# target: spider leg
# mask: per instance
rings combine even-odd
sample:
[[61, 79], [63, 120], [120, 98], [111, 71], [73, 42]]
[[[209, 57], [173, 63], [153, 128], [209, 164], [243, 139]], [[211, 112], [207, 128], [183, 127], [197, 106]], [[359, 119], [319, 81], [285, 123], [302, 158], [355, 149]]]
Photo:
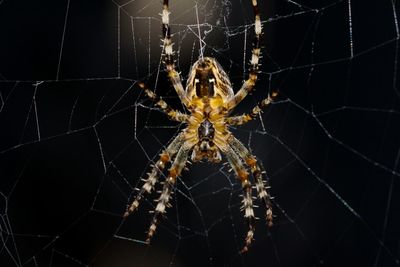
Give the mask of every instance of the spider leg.
[[274, 92], [266, 98], [260, 102], [254, 107], [250, 113], [236, 116], [228, 117], [226, 120], [228, 125], [242, 125], [256, 118], [259, 113], [273, 102], [273, 99], [277, 96], [278, 92]]
[[139, 191], [132, 203], [128, 206], [124, 216], [125, 217], [129, 216], [132, 213], [138, 208], [140, 201], [145, 193], [150, 193], [153, 189], [160, 175], [165, 167], [166, 163], [170, 161], [170, 160], [177, 152], [182, 145], [184, 141], [183, 132], [177, 136], [161, 154], [159, 159], [153, 167], [149, 173], [147, 173], [148, 177], [144, 182], [145, 182]]
[[179, 150], [169, 171], [168, 177], [164, 183], [163, 189], [159, 197], [156, 201], [157, 203], [151, 223], [147, 236], [146, 242], [150, 243], [151, 238], [153, 237], [156, 230], [157, 225], [159, 216], [166, 212], [166, 207], [170, 207], [169, 201], [175, 184], [178, 176], [179, 176], [187, 161], [190, 151], [193, 147], [194, 143], [190, 141], [186, 141]]
[[161, 16], [162, 18], [162, 33], [163, 39], [162, 41], [164, 49], [164, 61], [167, 73], [170, 80], [173, 86], [181, 101], [185, 106], [189, 108], [190, 104], [189, 100], [187, 96], [181, 81], [180, 74], [175, 70], [174, 56], [173, 43], [171, 37], [171, 28], [169, 22], [169, 13], [170, 15], [169, 6], [169, 0], [163, 0], [163, 8]]
[[221, 151], [223, 152], [235, 173], [238, 178], [240, 179], [242, 187], [243, 193], [243, 198], [242, 202], [243, 204], [242, 208], [245, 212], [244, 217], [246, 218], [247, 222], [248, 229], [245, 240], [245, 244], [240, 252], [242, 253], [247, 251], [251, 244], [253, 239], [255, 228], [255, 219], [253, 207], [252, 188], [251, 183], [248, 178], [248, 173], [240, 158], [236, 152], [229, 146], [225, 145], [225, 146], [220, 147]]
[[266, 208], [266, 218], [267, 224], [270, 228], [273, 224], [273, 214], [272, 209], [271, 198], [267, 191], [271, 187], [268, 185], [268, 181], [264, 181], [262, 176], [263, 174], [255, 156], [253, 156], [245, 146], [237, 139], [232, 135], [228, 139], [228, 144], [238, 153], [240, 157], [244, 159], [246, 163], [251, 169], [252, 174], [256, 181], [256, 188], [258, 197], [264, 204]]
[[153, 101], [158, 108], [163, 112], [172, 120], [180, 122], [185, 122], [187, 121], [189, 117], [188, 115], [176, 110], [172, 109], [164, 100], [159, 97], [143, 83], [140, 82], [138, 85], [145, 93], [149, 99]]
[[255, 37], [252, 46], [253, 46], [252, 50], [252, 54], [250, 62], [250, 66], [248, 78], [243, 84], [239, 91], [228, 101], [227, 105], [227, 109], [230, 110], [232, 109], [242, 101], [254, 87], [257, 80], [258, 73], [259, 67], [259, 61], [261, 57], [260, 40], [262, 33], [262, 26], [260, 17], [260, 13], [258, 5], [257, 0], [251, 0], [255, 17], [254, 30], [255, 28]]

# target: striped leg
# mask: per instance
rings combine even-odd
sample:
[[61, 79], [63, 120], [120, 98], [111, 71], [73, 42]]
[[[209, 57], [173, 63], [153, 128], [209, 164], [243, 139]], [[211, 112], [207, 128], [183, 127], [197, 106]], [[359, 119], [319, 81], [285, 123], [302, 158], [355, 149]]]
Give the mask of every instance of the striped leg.
[[258, 197], [264, 204], [266, 208], [266, 218], [267, 224], [270, 228], [273, 224], [273, 214], [272, 209], [271, 198], [267, 191], [270, 187], [266, 181], [264, 182], [262, 175], [266, 172], [261, 171], [259, 164], [257, 164], [257, 160], [241, 142], [232, 135], [228, 139], [228, 144], [233, 147], [234, 150], [238, 153], [240, 157], [244, 159], [247, 165], [251, 168], [252, 174], [256, 181], [256, 188]]
[[172, 120], [180, 122], [185, 122], [187, 121], [189, 117], [188, 115], [181, 112], [173, 109], [163, 100], [159, 97], [143, 83], [138, 83], [139, 87], [143, 90], [149, 99], [153, 101], [158, 108], [163, 112]]
[[245, 212], [244, 216], [247, 222], [248, 229], [245, 240], [245, 244], [241, 251], [241, 253], [248, 251], [253, 239], [255, 228], [255, 219], [253, 207], [252, 191], [252, 187], [250, 182], [248, 179], [248, 173], [241, 160], [234, 150], [230, 146], [226, 146], [219, 149], [223, 152], [235, 173], [241, 182], [243, 193], [242, 208]]
[[178, 176], [179, 176], [187, 161], [189, 153], [193, 145], [191, 142], [185, 142], [181, 147], [178, 152], [175, 159], [173, 164], [169, 170], [168, 176], [164, 184], [163, 189], [161, 193], [159, 198], [157, 199], [157, 203], [148, 233], [146, 242], [150, 243], [151, 239], [155, 233], [158, 221], [159, 215], [166, 213], [166, 207], [170, 207], [169, 201], [175, 184]]
[[186, 95], [185, 91], [183, 87], [179, 73], [175, 70], [174, 56], [173, 43], [171, 37], [171, 28], [169, 22], [169, 13], [170, 15], [169, 6], [169, 0], [163, 0], [163, 8], [161, 16], [162, 16], [162, 29], [163, 41], [162, 39], [164, 50], [164, 61], [169, 78], [171, 82], [181, 101], [186, 107], [190, 106], [189, 100]]
[[273, 99], [277, 96], [278, 92], [274, 92], [255, 106], [250, 113], [236, 116], [228, 117], [226, 122], [230, 125], [242, 125], [256, 118], [259, 113], [273, 102]]
[[256, 0], [251, 0], [252, 2], [255, 19], [254, 27], [255, 31], [255, 37], [253, 43], [252, 54], [250, 62], [250, 66], [248, 79], [245, 81], [239, 91], [228, 101], [227, 106], [228, 110], [233, 108], [243, 100], [254, 87], [257, 80], [258, 73], [259, 67], [259, 61], [261, 57], [260, 40], [262, 33], [262, 27], [259, 8]]
[[184, 138], [181, 132], [160, 155], [160, 157], [156, 164], [152, 166], [151, 172], [147, 173], [148, 176], [146, 180], [142, 180], [145, 182], [139, 191], [131, 205], [128, 205], [127, 209], [124, 215], [124, 218], [128, 216], [138, 208], [140, 201], [145, 193], [150, 193], [153, 189], [160, 175], [165, 167], [166, 163], [175, 155], [184, 142]]

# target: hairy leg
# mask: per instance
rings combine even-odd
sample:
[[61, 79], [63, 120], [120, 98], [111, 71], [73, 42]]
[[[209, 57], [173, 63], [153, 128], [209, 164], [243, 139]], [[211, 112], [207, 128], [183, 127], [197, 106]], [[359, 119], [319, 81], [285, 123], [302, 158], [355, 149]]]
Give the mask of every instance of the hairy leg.
[[[267, 181], [263, 181], [263, 174], [255, 156], [253, 156], [245, 146], [237, 139], [232, 135], [228, 139], [229, 144], [239, 155], [246, 163], [251, 169], [252, 174], [256, 181], [256, 189], [258, 194], [258, 198], [263, 202], [266, 208], [266, 218], [267, 224], [270, 228], [273, 224], [273, 214], [272, 209], [271, 198], [267, 191], [270, 187], [268, 185]], [[266, 182], [266, 187], [265, 185]]]
[[255, 106], [250, 113], [236, 116], [228, 117], [226, 120], [229, 125], [242, 125], [256, 118], [259, 113], [273, 102], [273, 99], [277, 96], [277, 92], [274, 92]]
[[184, 142], [184, 137], [183, 132], [177, 136], [161, 154], [159, 160], [152, 167], [151, 171], [146, 175], [148, 175], [147, 179], [143, 180], [145, 182], [141, 188], [142, 189], [135, 189], [139, 191], [135, 197], [134, 201], [128, 206], [126, 211], [124, 217], [128, 216], [138, 208], [140, 201], [145, 193], [150, 193], [153, 189], [155, 185], [165, 166], [178, 151]]
[[259, 68], [259, 61], [261, 57], [260, 38], [262, 34], [262, 26], [260, 18], [260, 14], [258, 5], [257, 0], [251, 0], [255, 17], [255, 21], [254, 25], [255, 35], [253, 42], [252, 54], [250, 62], [250, 66], [248, 79], [245, 81], [239, 91], [228, 101], [227, 105], [227, 109], [230, 110], [240, 103], [253, 89], [257, 80]]
[[253, 239], [255, 228], [255, 219], [253, 207], [252, 191], [252, 187], [250, 182], [248, 178], [248, 173], [240, 158], [230, 146], [226, 145], [219, 148], [222, 149], [221, 150], [226, 157], [232, 168], [235, 172], [236, 176], [238, 177], [241, 182], [243, 193], [242, 208], [245, 212], [244, 216], [247, 222], [248, 229], [245, 240], [245, 244], [240, 253], [248, 251]]
[[173, 86], [181, 101], [185, 106], [189, 108], [190, 104], [183, 87], [179, 73], [176, 71], [175, 66], [174, 56], [173, 43], [171, 37], [171, 28], [169, 22], [169, 13], [170, 15], [169, 6], [169, 0], [163, 0], [163, 8], [161, 16], [162, 16], [162, 29], [163, 41], [162, 39], [164, 50], [164, 61], [167, 73], [170, 80]]
[[186, 141], [180, 148], [169, 171], [166, 181], [164, 183], [163, 189], [161, 193], [159, 198], [157, 199], [157, 203], [148, 233], [146, 242], [149, 243], [154, 234], [155, 233], [158, 221], [160, 215], [166, 213], [166, 207], [170, 207], [169, 201], [171, 196], [172, 191], [176, 182], [178, 176], [179, 176], [187, 161], [189, 153], [193, 146], [193, 142]]
[[154, 102], [156, 106], [172, 120], [180, 122], [185, 122], [187, 121], [189, 117], [188, 115], [176, 110], [172, 109], [164, 100], [159, 97], [143, 83], [138, 83], [139, 87], [144, 91], [148, 98]]

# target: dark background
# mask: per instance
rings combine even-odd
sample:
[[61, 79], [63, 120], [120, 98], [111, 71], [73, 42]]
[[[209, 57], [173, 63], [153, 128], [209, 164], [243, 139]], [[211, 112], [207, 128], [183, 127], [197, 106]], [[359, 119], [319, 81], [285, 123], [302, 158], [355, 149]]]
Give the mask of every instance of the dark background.
[[[247, 111], [272, 90], [279, 90], [278, 101], [262, 114], [262, 119], [231, 131], [259, 158], [267, 172], [274, 197], [275, 225], [270, 231], [265, 226], [262, 206], [255, 211], [259, 217], [254, 244], [248, 254], [238, 255], [246, 232], [240, 207], [240, 186], [224, 166], [205, 163], [193, 165], [180, 179], [169, 210], [150, 246], [143, 244], [151, 217], [147, 212], [153, 209], [156, 192], [143, 201], [138, 212], [124, 221], [122, 215], [135, 187], [148, 170], [160, 151], [183, 126], [170, 121], [162, 114], [151, 109], [152, 104], [144, 98], [133, 84], [138, 80], [144, 81], [176, 108], [183, 110], [160, 65], [160, 1], [66, 1], [20, 1], [2, 0], [0, 7], [0, 266], [289, 266], [398, 266], [400, 255], [400, 168], [400, 110], [398, 81], [399, 65], [398, 59], [399, 37], [397, 21], [399, 6], [390, 0], [346, 1], [259, 1], [264, 24], [262, 72], [255, 92], [237, 108], [238, 114]], [[228, 73], [236, 91], [244, 79], [244, 51], [248, 62], [251, 49], [253, 15], [250, 1], [202, 1], [198, 3], [202, 35], [207, 31], [205, 54], [216, 58]], [[193, 33], [197, 33], [195, 1], [171, 1], [171, 20], [179, 69], [184, 80], [191, 65], [198, 57], [198, 42]]]

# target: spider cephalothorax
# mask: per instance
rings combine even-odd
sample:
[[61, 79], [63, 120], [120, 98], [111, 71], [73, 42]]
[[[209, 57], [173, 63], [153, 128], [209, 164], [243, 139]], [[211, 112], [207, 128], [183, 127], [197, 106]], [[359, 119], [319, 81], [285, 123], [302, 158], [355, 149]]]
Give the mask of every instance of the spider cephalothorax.
[[160, 98], [142, 82], [139, 85], [160, 110], [166, 113], [170, 119], [187, 124], [186, 128], [178, 134], [175, 138], [161, 154], [159, 159], [148, 174], [147, 178], [132, 202], [128, 207], [125, 216], [137, 209], [144, 194], [152, 191], [160, 175], [167, 164], [171, 163], [166, 180], [156, 206], [153, 218], [148, 233], [147, 243], [155, 233], [159, 216], [166, 212], [166, 208], [170, 206], [170, 198], [177, 179], [189, 158], [194, 162], [205, 160], [216, 163], [221, 161], [224, 156], [237, 176], [243, 188], [243, 207], [248, 228], [243, 251], [247, 251], [253, 239], [255, 218], [253, 209], [252, 184], [248, 170], [249, 169], [253, 177], [258, 197], [265, 205], [267, 225], [271, 226], [273, 217], [270, 197], [267, 191], [269, 187], [263, 179], [263, 173], [256, 159], [242, 143], [231, 134], [229, 127], [233, 125], [241, 125], [255, 118], [261, 111], [265, 107], [271, 103], [275, 93], [260, 102], [250, 113], [236, 116], [229, 115], [232, 111], [248, 94], [253, 88], [257, 79], [260, 55], [260, 37], [262, 33], [262, 29], [257, 0], [251, 0], [255, 16], [255, 34], [250, 65], [249, 77], [235, 95], [234, 93], [229, 78], [221, 66], [214, 58], [206, 57], [199, 58], [192, 66], [184, 89], [179, 75], [175, 68], [173, 57], [174, 52], [170, 34], [168, 0], [164, 0], [162, 16], [162, 22], [165, 66], [170, 80], [181, 101], [191, 114], [186, 114], [170, 108], [166, 102]]

